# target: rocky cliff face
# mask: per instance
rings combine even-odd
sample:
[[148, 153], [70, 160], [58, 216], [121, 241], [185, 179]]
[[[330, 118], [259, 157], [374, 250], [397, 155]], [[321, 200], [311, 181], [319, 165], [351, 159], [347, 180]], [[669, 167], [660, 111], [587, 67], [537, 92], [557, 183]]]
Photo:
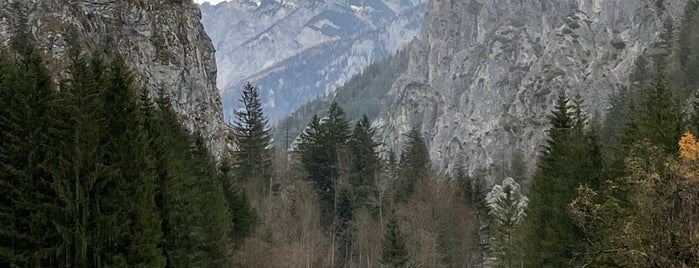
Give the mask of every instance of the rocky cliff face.
[[104, 51], [108, 54], [121, 54], [134, 73], [139, 84], [147, 88], [153, 97], [162, 88], [172, 99], [174, 109], [182, 116], [187, 127], [198, 132], [205, 138], [214, 154], [221, 155], [225, 146], [222, 107], [219, 93], [215, 83], [217, 70], [214, 55], [214, 49], [200, 22], [201, 15], [198, 7], [189, 0], [13, 0], [0, 0], [0, 41], [6, 43], [22, 25], [34, 36], [56, 70], [67, 66], [68, 36], [74, 32], [82, 46], [87, 49]]
[[604, 114], [609, 94], [625, 86], [634, 60], [656, 43], [664, 21], [668, 18], [677, 20], [685, 3], [683, 0], [564, 0], [550, 1], [528, 0], [431, 0], [421, 33], [421, 38], [410, 45], [410, 60], [408, 70], [393, 86], [387, 98], [387, 105], [377, 123], [388, 146], [396, 148], [404, 141], [403, 135], [413, 126], [419, 127], [428, 141], [431, 156], [441, 170], [448, 169], [458, 160], [474, 168], [508, 161], [516, 148], [523, 150], [530, 165], [534, 163], [544, 141], [548, 127], [547, 116], [552, 109], [556, 93], [564, 90], [571, 96], [578, 93], [586, 100], [586, 110], [591, 114], [598, 112]]
[[426, 7], [427, 0], [348, 0], [309, 1], [275, 0], [233, 0], [216, 5], [204, 4], [200, 6], [204, 15], [202, 20], [216, 47], [219, 70], [218, 83], [222, 90], [224, 106], [228, 115], [239, 105], [240, 91], [243, 84], [249, 81], [257, 85], [260, 91], [266, 114], [274, 121], [289, 113], [302, 104], [319, 96], [333, 92], [336, 88], [373, 61], [391, 55], [406, 42], [418, 34]]

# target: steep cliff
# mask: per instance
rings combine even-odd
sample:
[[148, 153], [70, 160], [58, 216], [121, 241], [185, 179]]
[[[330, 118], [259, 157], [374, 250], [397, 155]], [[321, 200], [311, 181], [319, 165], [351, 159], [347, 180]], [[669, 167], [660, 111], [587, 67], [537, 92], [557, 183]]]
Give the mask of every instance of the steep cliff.
[[227, 116], [239, 105], [238, 101], [242, 85], [250, 80], [259, 87], [267, 115], [274, 121], [289, 113], [302, 104], [317, 97], [330, 93], [370, 63], [392, 54], [405, 43], [418, 34], [426, 7], [426, 0], [337, 0], [319, 1], [267, 0], [263, 1], [243, 0], [233, 0], [216, 5], [204, 4], [200, 6], [204, 15], [202, 20], [216, 47], [219, 70], [218, 83], [222, 90], [222, 96]]
[[25, 29], [33, 35], [55, 70], [60, 70], [67, 66], [68, 36], [75, 34], [81, 46], [88, 50], [100, 50], [112, 55], [121, 54], [134, 73], [139, 84], [149, 90], [151, 96], [156, 96], [161, 88], [172, 98], [174, 109], [183, 117], [185, 125], [190, 129], [200, 133], [208, 143], [211, 151], [220, 156], [225, 146], [222, 107], [219, 92], [215, 84], [217, 70], [214, 55], [214, 49], [200, 22], [201, 15], [198, 7], [189, 0], [127, 0], [121, 1], [103, 0], [0, 0], [0, 42], [5, 43], [20, 29]]
[[686, 1], [640, 0], [570, 0], [550, 1], [526, 0], [431, 0], [419, 40], [411, 43], [409, 68], [395, 83], [386, 98], [386, 105], [377, 123], [387, 146], [397, 148], [403, 142], [405, 133], [412, 127], [419, 127], [428, 141], [431, 156], [439, 169], [449, 169], [457, 160], [466, 163], [473, 169], [479, 166], [487, 167], [494, 163], [507, 163], [516, 149], [523, 150], [530, 165], [534, 162], [544, 140], [548, 126], [547, 116], [552, 108], [556, 94], [564, 89], [571, 96], [578, 93], [585, 99], [586, 110], [591, 114], [596, 112], [605, 113], [609, 94], [627, 85], [629, 73], [636, 58], [656, 45], [665, 19], [677, 20]]

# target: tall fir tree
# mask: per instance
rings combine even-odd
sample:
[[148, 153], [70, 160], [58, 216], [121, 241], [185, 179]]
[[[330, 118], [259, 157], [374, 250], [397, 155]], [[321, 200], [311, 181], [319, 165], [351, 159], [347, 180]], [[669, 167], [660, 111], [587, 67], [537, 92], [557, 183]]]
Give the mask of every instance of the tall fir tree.
[[195, 201], [199, 201], [196, 208], [203, 212], [201, 217], [194, 227], [197, 229], [201, 228], [200, 234], [195, 233], [191, 237], [195, 239], [197, 249], [201, 251], [201, 254], [195, 254], [192, 263], [192, 267], [231, 267], [229, 252], [230, 248], [228, 243], [232, 225], [232, 216], [229, 209], [220, 175], [215, 161], [213, 157], [209, 152], [200, 135], [196, 135], [191, 153], [192, 160], [190, 163], [190, 167], [194, 172], [197, 179], [196, 184], [197, 195]]
[[54, 212], [58, 210], [55, 200], [56, 194], [51, 185], [53, 178], [46, 166], [51, 162], [48, 146], [51, 142], [50, 133], [53, 126], [53, 112], [52, 107], [56, 94], [51, 78], [43, 63], [43, 59], [31, 40], [24, 38], [15, 41], [23, 44], [22, 50], [15, 47], [15, 53], [2, 52], [0, 56], [0, 100], [3, 106], [0, 110], [0, 179], [3, 196], [0, 200], [0, 217], [3, 221], [0, 233], [0, 265], [5, 264], [12, 266], [45, 266], [54, 261], [55, 240], [58, 236], [51, 221], [54, 217]]
[[352, 153], [352, 166], [350, 172], [350, 183], [352, 186], [355, 198], [358, 205], [363, 205], [373, 189], [375, 189], [377, 177], [381, 169], [381, 163], [378, 151], [379, 144], [375, 140], [376, 131], [371, 126], [368, 118], [365, 114], [356, 124], [351, 138], [350, 145]]
[[460, 160], [454, 169], [452, 177], [458, 182], [461, 189], [461, 195], [464, 201], [468, 205], [472, 205], [473, 203], [474, 187], [473, 178], [470, 177], [466, 168]]
[[111, 174], [107, 175], [111, 181], [105, 181], [104, 195], [107, 199], [103, 201], [102, 207], [111, 210], [112, 215], [117, 215], [113, 222], [108, 222], [106, 226], [116, 227], [112, 231], [105, 229], [107, 237], [112, 236], [112, 243], [123, 243], [118, 254], [123, 255], [127, 265], [134, 266], [161, 267], [165, 265], [165, 260], [158, 246], [162, 236], [160, 228], [160, 221], [155, 202], [156, 188], [154, 160], [149, 150], [149, 138], [144, 127], [144, 117], [141, 113], [136, 97], [137, 93], [133, 83], [133, 79], [122, 58], [118, 57], [111, 61], [108, 74], [107, 85], [103, 90], [101, 96], [104, 107], [102, 116], [106, 122], [105, 138], [108, 142], [102, 147], [105, 151], [103, 162]]
[[176, 267], [225, 267], [230, 265], [229, 251], [232, 219], [231, 211], [226, 201], [226, 194], [224, 190], [224, 183], [212, 157], [204, 145], [200, 137], [197, 137], [184, 128], [172, 108], [170, 100], [162, 89], [156, 102], [158, 108], [154, 114], [154, 123], [151, 131], [154, 136], [152, 146], [156, 156], [157, 183], [160, 190], [156, 200], [161, 213], [163, 234], [164, 233], [162, 245], [168, 258], [168, 265]]
[[268, 121], [264, 115], [261, 101], [256, 87], [248, 82], [243, 88], [242, 96], [240, 100], [243, 106], [241, 109], [235, 112], [235, 121], [233, 127], [236, 147], [233, 153], [234, 157], [234, 176], [243, 181], [252, 179], [259, 180], [263, 180], [262, 185], [267, 186], [262, 190], [271, 191], [273, 171], [272, 169], [273, 149], [272, 139], [268, 125]]
[[678, 147], [677, 142], [681, 136], [684, 129], [682, 109], [678, 99], [675, 89], [670, 87], [665, 76], [661, 72], [655, 75], [652, 84], [643, 90], [637, 115], [638, 133], [636, 133], [637, 137], [648, 140], [652, 144], [659, 146], [667, 153], [673, 153], [678, 151]]
[[382, 242], [381, 257], [381, 263], [392, 268], [400, 268], [408, 266], [409, 258], [405, 240], [395, 215], [392, 215], [387, 222]]
[[354, 247], [356, 232], [354, 224], [353, 226], [354, 212], [354, 206], [350, 191], [346, 189], [342, 189], [339, 194], [337, 208], [336, 212], [337, 218], [335, 230], [335, 239], [337, 242], [337, 264], [345, 267], [350, 263], [354, 253]]
[[54, 187], [59, 194], [58, 201], [62, 205], [61, 216], [56, 219], [57, 228], [61, 234], [62, 242], [57, 253], [63, 266], [94, 266], [103, 265], [108, 259], [104, 257], [108, 251], [103, 242], [105, 238], [99, 235], [104, 227], [101, 206], [98, 195], [101, 178], [106, 176], [107, 168], [102, 166], [105, 152], [101, 148], [107, 121], [101, 115], [104, 106], [100, 97], [102, 86], [106, 84], [103, 73], [105, 68], [101, 61], [84, 56], [74, 51], [72, 55], [71, 77], [61, 85], [61, 98], [64, 108], [59, 114], [69, 133], [59, 139], [65, 140], [55, 157], [57, 161], [52, 166], [55, 176]]
[[401, 154], [398, 174], [398, 178], [395, 182], [395, 199], [399, 202], [406, 202], [415, 191], [415, 186], [419, 179], [423, 179], [428, 175], [431, 168], [431, 164], [428, 151], [427, 146], [418, 128], [413, 128], [408, 134], [405, 148]]
[[495, 261], [497, 267], [519, 267], [521, 264], [521, 248], [518, 235], [520, 226], [525, 216], [524, 212], [527, 205], [528, 199], [522, 194], [520, 186], [514, 179], [508, 177], [503, 181], [502, 185], [495, 185], [489, 193], [487, 197], [490, 217], [490, 252]]
[[314, 185], [314, 187], [318, 194], [319, 201], [321, 226], [325, 227], [326, 232], [331, 225], [333, 220], [334, 211], [335, 185], [331, 176], [334, 160], [330, 158], [332, 154], [329, 152], [325, 143], [326, 134], [318, 116], [314, 115], [306, 129], [301, 135], [301, 141], [298, 148], [303, 166], [308, 174], [308, 178]]
[[351, 153], [349, 143], [351, 134], [345, 113], [337, 102], [333, 102], [327, 112], [328, 116], [323, 121], [315, 114], [301, 137], [301, 142], [298, 149], [305, 169], [309, 173], [309, 178], [314, 184], [319, 197], [321, 226], [323, 226], [326, 232], [330, 231], [335, 219], [335, 210], [337, 203], [336, 191], [339, 180], [349, 172], [351, 166], [349, 157]]
[[223, 160], [221, 165], [219, 168], [221, 172], [221, 179], [230, 214], [232, 217], [232, 227], [230, 231], [229, 237], [234, 247], [237, 248], [243, 244], [245, 238], [252, 236], [256, 225], [259, 219], [258, 218], [256, 210], [252, 207], [244, 189], [241, 185], [241, 182], [234, 178], [230, 167], [226, 164], [230, 161]]
[[540, 158], [530, 189], [530, 203], [524, 225], [524, 236], [526, 243], [524, 263], [526, 267], [562, 267], [576, 264], [575, 253], [581, 250], [583, 234], [568, 213], [568, 206], [575, 196], [578, 185], [587, 184], [595, 177], [590, 173], [603, 167], [595, 165], [602, 156], [597, 155], [591, 156], [592, 152], [598, 152], [594, 147], [597, 140], [591, 140], [582, 115], [581, 101], [576, 101], [575, 105], [571, 106], [565, 92], [561, 92], [557, 99], [555, 107], [550, 117], [551, 127], [549, 131], [549, 138]]

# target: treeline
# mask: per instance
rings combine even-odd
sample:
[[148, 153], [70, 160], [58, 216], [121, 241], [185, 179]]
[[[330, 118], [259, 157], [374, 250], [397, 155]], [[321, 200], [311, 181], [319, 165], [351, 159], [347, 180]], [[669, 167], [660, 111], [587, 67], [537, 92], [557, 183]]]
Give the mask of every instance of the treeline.
[[[408, 141], [399, 159], [392, 151], [384, 159], [380, 155], [375, 129], [371, 125], [368, 117], [364, 116], [351, 127], [347, 115], [337, 102], [332, 102], [325, 117], [314, 116], [289, 152], [279, 152], [273, 164], [264, 169], [272, 169], [275, 179], [250, 181], [246, 183], [253, 204], [260, 215], [260, 224], [254, 236], [248, 239], [237, 256], [243, 266], [256, 267], [359, 267], [370, 266], [401, 267], [416, 266], [439, 267], [462, 267], [478, 263], [476, 223], [473, 211], [463, 196], [459, 183], [432, 173], [427, 147], [418, 129], [413, 129], [408, 135]], [[257, 126], [261, 130], [266, 123], [255, 87], [247, 84], [242, 101], [247, 112], [236, 114], [236, 121]], [[263, 141], [257, 146], [239, 147], [249, 155], [264, 155], [268, 160], [271, 141], [267, 131], [258, 131], [248, 140]]]
[[69, 52], [71, 62], [64, 79], [56, 79], [50, 75], [39, 52], [29, 39], [20, 36], [9, 49], [0, 53], [0, 223], [0, 266], [7, 267], [230, 267], [234, 249], [252, 232], [255, 216], [237, 182], [226, 168], [220, 168], [200, 137], [183, 127], [163, 89], [153, 102], [147, 93], [135, 86], [132, 76], [121, 58], [81, 52], [75, 44]]

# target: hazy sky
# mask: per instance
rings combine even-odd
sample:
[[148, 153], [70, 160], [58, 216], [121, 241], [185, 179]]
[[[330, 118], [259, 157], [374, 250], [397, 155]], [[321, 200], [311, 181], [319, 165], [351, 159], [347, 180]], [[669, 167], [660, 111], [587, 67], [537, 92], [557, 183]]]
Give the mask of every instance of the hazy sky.
[[212, 4], [218, 4], [218, 3], [226, 1], [227, 0], [194, 0], [194, 2], [199, 3], [210, 2]]

